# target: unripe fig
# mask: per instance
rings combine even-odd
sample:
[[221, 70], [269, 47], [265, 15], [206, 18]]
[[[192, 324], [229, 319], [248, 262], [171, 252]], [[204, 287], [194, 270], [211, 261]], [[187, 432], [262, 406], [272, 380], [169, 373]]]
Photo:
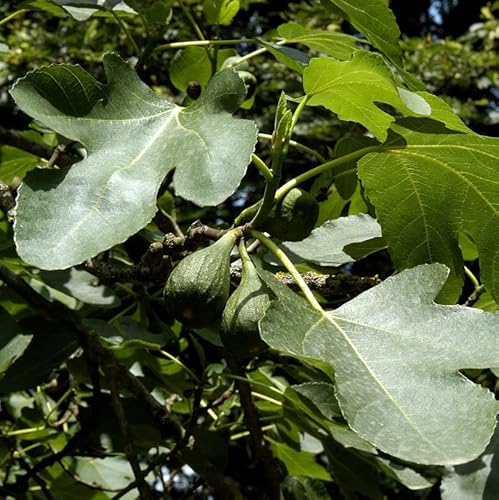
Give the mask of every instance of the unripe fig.
[[263, 229], [275, 237], [285, 241], [298, 241], [303, 239], [308, 236], [316, 224], [319, 213], [319, 205], [315, 198], [309, 193], [298, 188], [294, 188], [287, 193], [283, 199], [272, 211], [263, 224]]
[[241, 282], [229, 299], [223, 312], [221, 326], [221, 339], [228, 352], [237, 358], [253, 357], [267, 348], [267, 344], [261, 340], [258, 327], [258, 323], [264, 315], [271, 301], [269, 291], [258, 275], [254, 266], [249, 257], [243, 260]]
[[212, 245], [191, 254], [178, 263], [170, 275], [164, 288], [165, 304], [170, 314], [187, 326], [201, 328], [208, 325], [220, 316], [228, 299], [230, 290], [230, 255], [237, 238], [235, 232], [228, 232]]

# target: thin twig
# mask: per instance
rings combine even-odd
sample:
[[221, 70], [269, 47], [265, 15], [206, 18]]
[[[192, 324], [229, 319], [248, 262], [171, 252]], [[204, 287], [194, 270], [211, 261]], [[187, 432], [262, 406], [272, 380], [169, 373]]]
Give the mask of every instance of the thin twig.
[[243, 381], [244, 373], [237, 361], [229, 356], [226, 356], [227, 363], [232, 373], [238, 376], [235, 383], [239, 393], [244, 419], [252, 438], [255, 455], [266, 477], [267, 489], [267, 493], [270, 500], [280, 500], [281, 496], [280, 491], [280, 473], [272, 454], [265, 440], [257, 409], [252, 396], [250, 385], [248, 381]]
[[[68, 146], [67, 144], [60, 144], [54, 149], [53, 153], [49, 159], [47, 164], [46, 167], [48, 169], [53, 168], [58, 164], [59, 160], [60, 157], [65, 153]], [[72, 142], [68, 144], [73, 144], [73, 142]]]
[[141, 469], [136, 449], [130, 431], [124, 408], [121, 401], [117, 378], [117, 374], [113, 365], [104, 368], [109, 379], [111, 390], [112, 405], [117, 419], [124, 442], [124, 448], [127, 459], [130, 464], [135, 478], [141, 499], [152, 499], [152, 493], [150, 485], [148, 485]]
[[[47, 499], [51, 500], [54, 498], [47, 486], [44, 480], [37, 475], [37, 473], [32, 473], [31, 476], [36, 483], [38, 483], [41, 488], [44, 495]], [[21, 456], [18, 460], [25, 470], [27, 470], [29, 475], [33, 470], [30, 467], [26, 460], [22, 457]]]
[[15, 11], [4, 18], [0, 20], [0, 26], [7, 23], [11, 20], [19, 15], [21, 15], [29, 11], [29, 9], [20, 9], [16, 11]]
[[250, 229], [249, 234], [253, 237], [260, 240], [265, 247], [272, 252], [275, 256], [291, 275], [309, 303], [311, 307], [320, 312], [322, 312], [322, 308], [303, 278], [293, 263], [282, 249], [268, 237], [262, 233], [254, 229]]
[[174, 218], [167, 212], [161, 208], [159, 208], [154, 220], [160, 229], [165, 233], [173, 232], [176, 236], [180, 238], [184, 238], [185, 236]]
[[194, 31], [196, 35], [199, 39], [204, 41], [205, 39], [204, 35], [201, 30], [198, 24], [192, 15], [189, 10], [185, 5], [183, 1], [184, 0], [179, 0], [179, 4], [184, 14]]
[[[329, 302], [343, 301], [351, 299], [364, 291], [377, 285], [381, 282], [379, 275], [365, 277], [341, 273], [331, 275], [312, 272], [302, 273], [302, 278], [310, 289], [318, 293]], [[132, 266], [128, 266], [91, 260], [84, 263], [81, 268], [99, 278], [104, 284], [112, 284], [118, 282], [143, 283], [164, 283], [174, 265], [169, 261], [165, 263], [163, 268], [146, 265], [142, 263]], [[279, 272], [274, 275], [279, 281], [294, 290], [299, 290], [290, 273]], [[231, 279], [237, 283], [241, 277], [241, 268], [234, 265], [231, 269]], [[261, 244], [259, 240], [255, 240], [248, 248], [249, 253], [254, 252]], [[172, 259], [175, 255], [179, 256], [184, 252], [184, 247], [175, 243], [177, 249], [175, 254], [171, 254]], [[159, 253], [163, 252], [165, 250], [158, 250]]]
[[479, 285], [470, 295], [467, 299], [464, 304], [464, 306], [471, 307], [473, 307], [478, 301], [482, 294], [486, 291], [484, 285]]
[[[290, 146], [298, 150], [316, 158], [322, 163], [324, 163], [328, 160], [324, 156], [317, 151], [305, 145], [294, 140], [289, 140], [289, 146]], [[272, 140], [272, 134], [259, 133], [257, 138], [270, 141]]]
[[136, 42], [126, 24], [120, 17], [113, 9], [109, 9], [110, 12], [117, 22], [120, 28], [125, 34], [129, 41], [137, 57], [140, 58], [141, 52]]
[[199, 386], [195, 390], [191, 415], [185, 427], [185, 432], [181, 440], [179, 440], [171, 452], [173, 455], [180, 451], [189, 444], [190, 439], [197, 424], [197, 421], [201, 413], [201, 406], [203, 387]]

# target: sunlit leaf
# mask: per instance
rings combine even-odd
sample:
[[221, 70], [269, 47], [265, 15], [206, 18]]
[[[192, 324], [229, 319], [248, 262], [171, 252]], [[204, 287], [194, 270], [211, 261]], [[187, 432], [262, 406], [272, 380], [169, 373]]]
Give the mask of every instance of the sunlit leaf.
[[396, 267], [402, 269], [426, 262], [444, 262], [451, 270], [451, 278], [441, 300], [453, 301], [459, 296], [462, 284], [463, 262], [458, 240], [459, 233], [464, 231], [471, 236], [479, 251], [481, 275], [488, 290], [495, 299], [499, 299], [499, 186], [497, 181], [499, 170], [499, 139], [452, 132], [438, 123], [423, 119], [407, 119], [392, 127], [393, 131], [381, 152], [366, 155], [360, 160], [358, 172], [370, 200], [376, 208], [376, 214]]
[[327, 57], [313, 58], [308, 67], [304, 71], [304, 89], [309, 99], [307, 104], [311, 106], [323, 106], [336, 113], [341, 120], [358, 122], [367, 128], [379, 141], [384, 141], [387, 136], [387, 130], [395, 118], [378, 107], [376, 103], [383, 103], [391, 105], [405, 115], [411, 115], [415, 112], [407, 107], [401, 98], [391, 72], [381, 56], [377, 54], [364, 51], [356, 51], [350, 61], [337, 61]]
[[290, 475], [307, 477], [327, 481], [331, 481], [331, 476], [323, 466], [316, 462], [314, 453], [307, 452], [302, 450], [300, 451], [294, 449], [280, 442], [269, 439], [274, 454], [278, 458], [285, 464], [287, 470]]
[[464, 368], [485, 368], [499, 365], [499, 315], [459, 306], [441, 306], [432, 302], [447, 277], [448, 271], [443, 265], [422, 265], [405, 271], [364, 293], [334, 311], [323, 313], [311, 308], [306, 301], [293, 293], [264, 270], [260, 274], [279, 299], [273, 302], [261, 323], [261, 336], [271, 347], [289, 353], [326, 362], [335, 369], [336, 395], [345, 418], [352, 429], [365, 439], [383, 451], [405, 460], [425, 464], [459, 464], [473, 459], [483, 451], [494, 429], [498, 404], [490, 392], [464, 378], [458, 371]]
[[341, 60], [347, 60], [351, 58], [353, 51], [357, 49], [358, 39], [352, 36], [341, 33], [316, 29], [306, 28], [296, 23], [289, 23], [280, 25], [277, 29], [279, 35], [285, 39], [286, 43], [300, 43], [310, 48], [324, 53]]
[[384, 0], [357, 0], [353, 2], [342, 0], [324, 0], [324, 4], [331, 2], [348, 21], [357, 29], [366, 36], [369, 41], [378, 49], [388, 57], [392, 62], [398, 66], [402, 67], [401, 50], [398, 41], [400, 36], [400, 32], [394, 15]]
[[233, 19], [238, 12], [240, 7], [240, 0], [204, 0], [203, 7], [208, 24], [217, 24], [226, 26], [230, 25]]

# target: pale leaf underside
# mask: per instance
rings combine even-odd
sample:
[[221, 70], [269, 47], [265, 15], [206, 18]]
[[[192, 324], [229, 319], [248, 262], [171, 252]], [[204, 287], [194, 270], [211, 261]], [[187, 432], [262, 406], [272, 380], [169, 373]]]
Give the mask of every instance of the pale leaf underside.
[[357, 297], [335, 311], [321, 314], [274, 279], [268, 272], [260, 273], [277, 296], [261, 323], [261, 336], [271, 347], [297, 355], [326, 361], [335, 369], [336, 394], [343, 413], [349, 424], [361, 437], [387, 453], [405, 460], [425, 464], [455, 464], [467, 462], [482, 453], [493, 431], [498, 405], [489, 391], [470, 382], [458, 372], [465, 368], [484, 368], [497, 365], [499, 361], [499, 315], [459, 306], [441, 306], [432, 301], [447, 277], [448, 271], [442, 264], [420, 266], [405, 271]]
[[[230, 115], [245, 98], [244, 84], [233, 70], [225, 70], [215, 75], [199, 100], [187, 108], [181, 108], [154, 94], [138, 77], [129, 65], [113, 54], [107, 54], [104, 61], [108, 81], [103, 99], [96, 103], [88, 98], [89, 109], [71, 108], [72, 97], [77, 89], [80, 95], [101, 88], [91, 76], [74, 66], [50, 66], [31, 73], [17, 82], [11, 92], [18, 105], [30, 115], [67, 138], [81, 142], [89, 153], [84, 160], [66, 170], [36, 170], [27, 175], [19, 192], [15, 236], [18, 252], [25, 261], [44, 269], [62, 269], [78, 263], [123, 241], [146, 225], [156, 212], [156, 195], [163, 179], [170, 170], [175, 169], [174, 183], [177, 194], [202, 206], [219, 204], [236, 190], [244, 174], [256, 141], [256, 128], [253, 122], [234, 118]], [[61, 110], [60, 102], [69, 103]]]

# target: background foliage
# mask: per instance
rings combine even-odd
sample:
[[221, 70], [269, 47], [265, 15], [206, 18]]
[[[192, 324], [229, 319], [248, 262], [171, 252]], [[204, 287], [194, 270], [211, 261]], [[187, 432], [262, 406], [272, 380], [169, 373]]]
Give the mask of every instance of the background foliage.
[[[0, 492], [7, 498], [395, 498], [489, 499], [497, 496], [499, 476], [496, 422], [499, 367], [497, 235], [498, 115], [497, 2], [453, 1], [359, 1], [356, 9], [342, 0], [305, 2], [150, 0], [145, 2], [31, 0], [1, 3], [0, 40]], [[259, 284], [273, 300], [260, 325], [261, 338], [271, 347], [241, 361], [221, 342], [219, 322], [193, 327], [165, 307], [162, 288], [175, 265], [196, 254], [233, 225], [245, 224], [256, 215], [248, 207], [259, 201], [282, 167], [282, 176], [271, 197], [281, 202], [296, 182], [310, 198], [287, 229], [288, 213], [276, 207], [267, 222], [245, 230]], [[231, 290], [241, 281], [241, 264], [232, 251]]]

